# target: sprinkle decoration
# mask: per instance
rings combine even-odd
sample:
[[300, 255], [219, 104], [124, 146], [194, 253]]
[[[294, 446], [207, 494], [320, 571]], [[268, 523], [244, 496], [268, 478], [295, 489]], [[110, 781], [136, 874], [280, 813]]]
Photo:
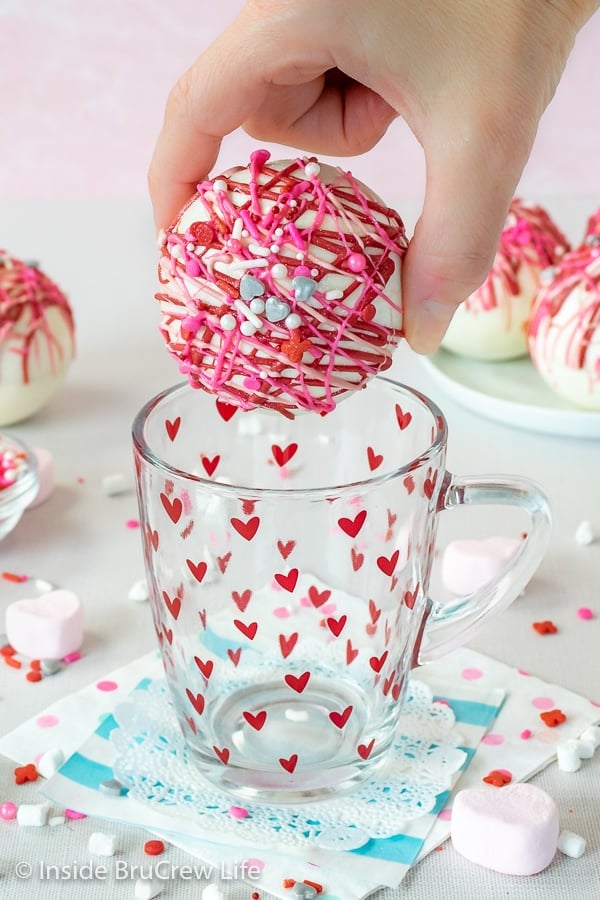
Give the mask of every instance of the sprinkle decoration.
[[554, 634], [558, 632], [557, 626], [550, 620], [543, 620], [545, 621], [534, 622], [532, 626], [538, 634], [543, 635]]
[[540, 717], [546, 726], [554, 728], [565, 722], [567, 717], [560, 709], [553, 709], [540, 713]]
[[299, 408], [328, 413], [343, 394], [364, 387], [368, 379], [391, 364], [391, 353], [403, 332], [399, 269], [408, 245], [402, 220], [350, 174], [308, 158], [269, 163], [267, 150], [253, 152], [249, 164], [198, 185], [196, 194], [162, 238], [159, 266], [161, 333], [192, 387], [216, 394], [221, 402], [245, 409], [264, 407], [293, 418]]
[[491, 770], [487, 776], [483, 777], [482, 781], [495, 787], [503, 787], [512, 782], [512, 775], [505, 770]]
[[[21, 359], [21, 375], [23, 384], [28, 384], [31, 378], [30, 367], [31, 361], [43, 355], [48, 357], [51, 373], [57, 373], [65, 361], [65, 355], [69, 360], [74, 352], [74, 320], [68, 300], [59, 288], [36, 266], [12, 257], [4, 250], [0, 250], [0, 345], [6, 347]], [[62, 319], [68, 338], [68, 347], [58, 340], [51, 320], [58, 316]]]
[[569, 248], [569, 243], [543, 208], [515, 197], [510, 206], [491, 271], [482, 286], [465, 301], [465, 307], [470, 310], [487, 310], [510, 303], [510, 298], [520, 294], [519, 274], [524, 265], [537, 269], [537, 274], [555, 265]]

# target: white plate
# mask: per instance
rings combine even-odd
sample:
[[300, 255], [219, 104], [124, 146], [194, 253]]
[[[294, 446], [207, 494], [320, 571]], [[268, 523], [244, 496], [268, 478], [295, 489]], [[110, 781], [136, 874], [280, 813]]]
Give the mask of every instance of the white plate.
[[580, 410], [566, 403], [546, 386], [529, 359], [490, 363], [471, 360], [441, 350], [422, 361], [433, 380], [458, 402], [472, 411], [505, 424], [532, 431], [564, 436], [600, 439], [600, 412]]

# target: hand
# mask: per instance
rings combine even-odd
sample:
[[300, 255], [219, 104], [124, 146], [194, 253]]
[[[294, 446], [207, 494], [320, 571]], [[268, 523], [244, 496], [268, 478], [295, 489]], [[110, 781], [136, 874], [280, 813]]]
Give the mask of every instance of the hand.
[[[235, 20], [199, 58], [171, 91], [150, 170], [149, 182], [157, 226], [166, 226], [214, 166], [223, 137], [240, 126], [259, 140], [277, 142], [328, 155], [355, 155], [376, 145], [395, 116], [403, 116], [424, 149], [427, 174], [424, 207], [404, 262], [403, 279], [406, 337], [417, 352], [436, 350], [457, 305], [479, 286], [489, 271], [510, 201], [532, 147], [540, 117], [554, 93], [577, 32], [599, 5], [597, 0], [409, 0], [250, 0]], [[402, 178], [401, 159], [396, 176]]]

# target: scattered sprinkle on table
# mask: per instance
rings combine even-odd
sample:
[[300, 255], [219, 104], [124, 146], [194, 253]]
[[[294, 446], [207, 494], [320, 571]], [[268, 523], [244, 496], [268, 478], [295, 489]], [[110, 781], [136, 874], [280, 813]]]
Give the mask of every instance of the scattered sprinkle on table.
[[151, 856], [156, 856], [161, 854], [165, 851], [165, 846], [163, 842], [156, 839], [147, 841], [144, 845], [144, 854]]
[[565, 722], [567, 717], [560, 709], [553, 709], [540, 713], [540, 717], [545, 724], [549, 727], [555, 727]]
[[488, 775], [483, 777], [482, 781], [495, 787], [501, 788], [512, 782], [512, 774], [506, 770], [501, 770], [499, 769], [490, 771]]
[[550, 620], [543, 620], [545, 621], [534, 622], [532, 626], [537, 633], [541, 635], [553, 634], [557, 633], [558, 629], [554, 623]]

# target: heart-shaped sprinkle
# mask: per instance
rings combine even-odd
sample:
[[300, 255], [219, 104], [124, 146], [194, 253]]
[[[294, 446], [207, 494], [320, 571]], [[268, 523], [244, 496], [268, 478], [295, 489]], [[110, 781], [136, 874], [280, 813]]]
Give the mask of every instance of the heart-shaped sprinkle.
[[292, 281], [292, 287], [293, 287], [296, 299], [305, 302], [311, 298], [318, 286], [316, 281], [314, 279], [304, 276], [296, 276]]
[[274, 323], [284, 320], [290, 312], [290, 308], [288, 304], [274, 296], [270, 296], [267, 300], [265, 306], [266, 316], [269, 322]]
[[241, 277], [239, 288], [241, 298], [246, 301], [250, 301], [256, 297], [259, 297], [263, 295], [265, 291], [265, 286], [260, 280], [253, 276], [248, 274], [246, 274]]

